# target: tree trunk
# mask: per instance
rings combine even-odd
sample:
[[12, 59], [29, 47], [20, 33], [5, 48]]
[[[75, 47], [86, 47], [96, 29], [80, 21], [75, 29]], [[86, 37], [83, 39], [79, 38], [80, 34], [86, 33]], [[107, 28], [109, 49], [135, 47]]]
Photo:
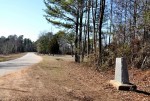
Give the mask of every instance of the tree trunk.
[[87, 17], [88, 15], [87, 22], [87, 30], [88, 40], [87, 38], [88, 42], [87, 49], [87, 54], [89, 58], [90, 50], [90, 34], [89, 36], [90, 32], [90, 23], [89, 25], [90, 21], [90, 5], [91, 1], [89, 0], [88, 3], [88, 10], [87, 14], [88, 12]]
[[136, 0], [134, 2], [134, 13], [133, 18], [134, 30], [133, 38], [134, 40], [137, 33], [136, 21], [137, 19], [137, 4]]
[[[96, 19], [97, 11], [96, 13], [97, 9], [97, 0], [94, 2], [94, 0], [92, 2], [92, 8], [93, 22], [93, 34], [94, 32], [93, 37], [93, 41], [94, 51], [95, 59], [96, 57]], [[95, 7], [95, 11], [94, 8], [94, 3], [96, 4]]]
[[110, 13], [110, 29], [109, 42], [109, 46], [111, 42], [110, 43], [111, 39], [112, 29], [112, 23], [113, 11], [113, 0], [111, 0], [111, 4]]
[[[86, 46], [86, 39], [87, 35], [86, 26], [84, 26], [84, 38], [83, 45], [82, 58], [82, 63], [84, 60], [84, 58]], [[86, 19], [85, 22], [86, 24]]]
[[[100, 3], [100, 10], [99, 23], [99, 54], [98, 65], [102, 66], [102, 36], [101, 38], [102, 34], [102, 26], [104, 13], [105, 7], [105, 0], [101, 0]], [[97, 69], [98, 69], [98, 68], [97, 67]]]
[[75, 43], [75, 62], [79, 62], [78, 47], [78, 32], [79, 20], [79, 10], [77, 10], [76, 23], [76, 30]]
[[80, 15], [80, 23], [79, 36], [79, 63], [81, 61], [82, 49], [82, 27], [83, 13], [83, 1], [81, 2]]

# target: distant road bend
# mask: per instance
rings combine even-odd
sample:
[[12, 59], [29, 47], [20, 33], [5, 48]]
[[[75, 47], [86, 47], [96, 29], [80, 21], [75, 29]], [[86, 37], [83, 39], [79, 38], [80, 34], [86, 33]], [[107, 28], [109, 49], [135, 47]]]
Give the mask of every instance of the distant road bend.
[[13, 71], [15, 71], [21, 69], [25, 67], [28, 67], [34, 64], [39, 63], [42, 59], [43, 58], [33, 53], [27, 53], [26, 55], [20, 58], [8, 61], [2, 62], [0, 62], [0, 76], [4, 75]]

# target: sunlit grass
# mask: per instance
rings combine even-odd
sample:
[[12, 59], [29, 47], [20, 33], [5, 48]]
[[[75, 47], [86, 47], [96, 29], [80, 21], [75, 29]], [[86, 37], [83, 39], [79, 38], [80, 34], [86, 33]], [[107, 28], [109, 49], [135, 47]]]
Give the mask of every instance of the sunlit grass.
[[11, 60], [19, 58], [25, 55], [27, 53], [16, 53], [18, 54], [14, 54], [4, 55], [0, 55], [0, 62]]
[[[42, 55], [43, 61], [41, 61], [38, 65], [39, 70], [42, 71], [47, 75], [49, 75], [47, 76], [52, 78], [50, 79], [61, 79], [66, 77], [66, 72], [65, 67], [66, 65], [64, 64], [68, 61], [72, 61], [72, 57], [70, 56], [54, 56], [44, 55], [43, 57]], [[37, 69], [37, 67], [33, 68], [36, 69]]]

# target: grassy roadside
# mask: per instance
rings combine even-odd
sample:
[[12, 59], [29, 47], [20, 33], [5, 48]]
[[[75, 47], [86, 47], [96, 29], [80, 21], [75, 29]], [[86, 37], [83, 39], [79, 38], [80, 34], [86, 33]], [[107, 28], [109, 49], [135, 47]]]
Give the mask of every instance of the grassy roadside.
[[26, 53], [18, 53], [16, 54], [3, 55], [0, 55], [0, 62], [11, 60], [24, 56]]
[[[91, 70], [86, 67], [87, 66], [83, 67], [82, 65], [74, 63], [72, 57], [66, 56], [65, 57], [61, 56], [49, 56], [45, 55], [41, 57], [43, 57], [43, 61], [29, 68], [24, 69], [20, 71], [0, 77], [0, 100], [5, 101], [10, 101], [8, 100], [15, 101], [148, 101], [149, 98], [150, 97], [142, 93], [141, 94], [134, 92], [118, 91], [111, 86], [107, 83], [109, 80], [113, 79], [114, 75], [113, 73], [109, 72], [103, 72], [99, 73]], [[150, 78], [149, 77], [150, 72], [143, 72], [142, 76], [140, 78], [138, 73], [139, 71], [135, 71], [130, 71], [134, 77], [130, 77], [132, 83], [133, 81], [137, 86], [141, 86], [138, 89], [148, 92], [150, 92], [149, 83]], [[136, 78], [139, 77], [138, 79]]]

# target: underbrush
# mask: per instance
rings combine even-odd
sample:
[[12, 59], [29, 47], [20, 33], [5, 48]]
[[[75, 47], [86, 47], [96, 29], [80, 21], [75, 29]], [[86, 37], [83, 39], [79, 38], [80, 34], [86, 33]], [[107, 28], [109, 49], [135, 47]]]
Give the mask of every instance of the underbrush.
[[[126, 58], [126, 60], [128, 67], [134, 68], [138, 68], [143, 70], [148, 69], [150, 69], [150, 46], [147, 44], [146, 43], [143, 47], [139, 47], [137, 50], [133, 50], [132, 47], [127, 44], [122, 44], [118, 45], [111, 45], [107, 47], [104, 47], [103, 51], [102, 54], [103, 52], [102, 59], [102, 64], [100, 67], [98, 64], [98, 52], [97, 55], [93, 54], [90, 54], [89, 57], [86, 57], [87, 59], [86, 63], [83, 63], [96, 69], [97, 69], [97, 68], [101, 70], [108, 70], [110, 68], [114, 68], [115, 66], [115, 62], [117, 57], [122, 57]], [[135, 51], [134, 53], [132, 52]]]

